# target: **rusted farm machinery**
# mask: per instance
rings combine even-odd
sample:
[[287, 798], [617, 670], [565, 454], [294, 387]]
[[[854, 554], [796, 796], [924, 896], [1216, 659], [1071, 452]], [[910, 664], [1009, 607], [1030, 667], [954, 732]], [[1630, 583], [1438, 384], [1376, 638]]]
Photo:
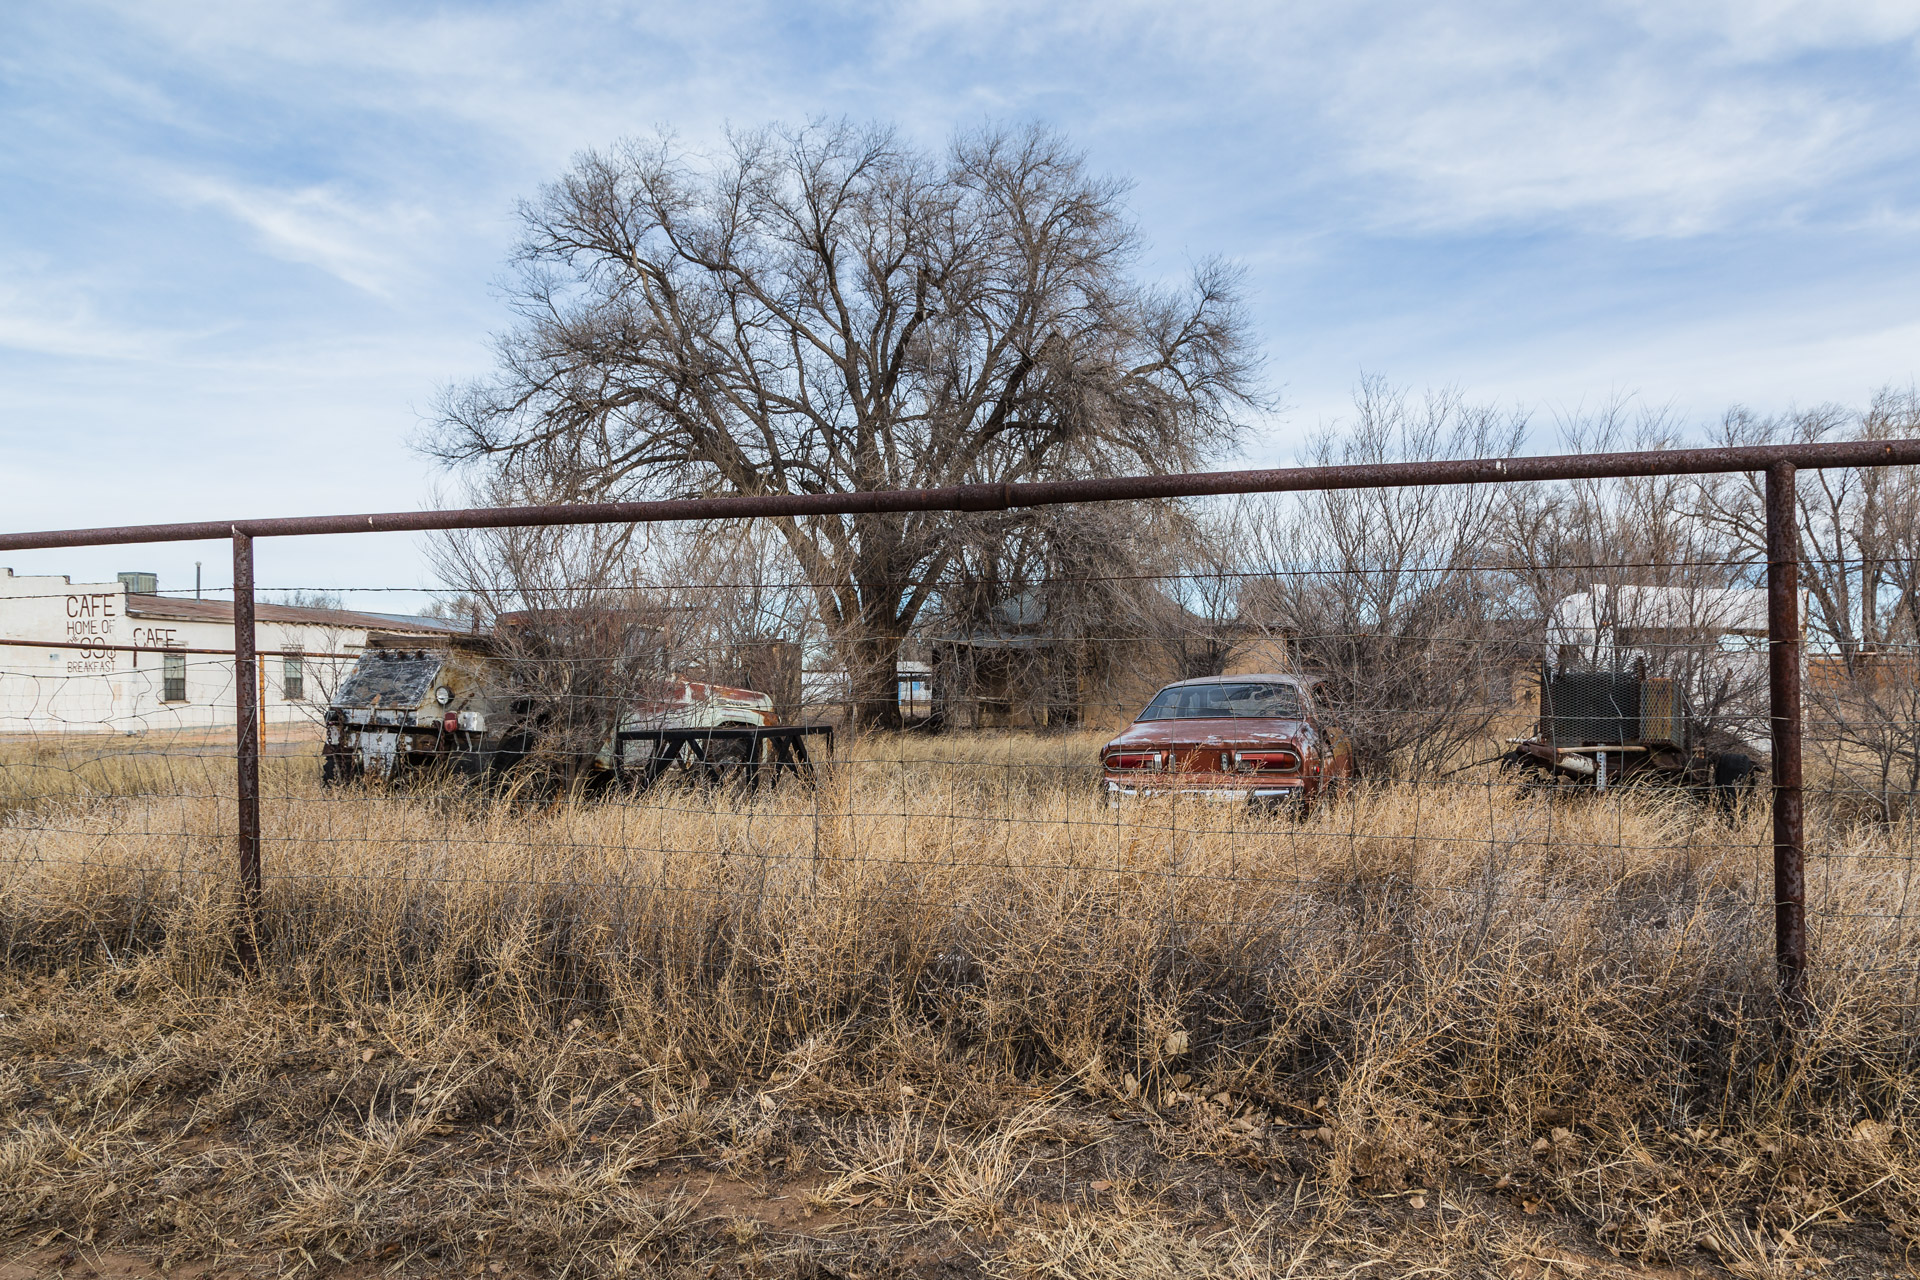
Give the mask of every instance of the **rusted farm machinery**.
[[1596, 792], [1627, 784], [1683, 787], [1728, 805], [1755, 782], [1756, 770], [1752, 757], [1721, 742], [1727, 735], [1706, 733], [1691, 714], [1680, 681], [1641, 674], [1547, 669], [1542, 672], [1540, 711], [1535, 737], [1511, 740], [1501, 765], [1535, 783], [1589, 788]]

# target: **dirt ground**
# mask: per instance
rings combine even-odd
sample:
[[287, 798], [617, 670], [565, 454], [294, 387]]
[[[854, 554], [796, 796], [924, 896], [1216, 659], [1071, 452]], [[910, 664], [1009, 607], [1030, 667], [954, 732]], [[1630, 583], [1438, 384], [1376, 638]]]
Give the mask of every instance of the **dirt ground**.
[[15, 1064], [1, 1198], [15, 1225], [0, 1280], [40, 1277], [469, 1276], [549, 1277], [577, 1274], [827, 1278], [1242, 1276], [1743, 1277], [1920, 1275], [1904, 1241], [1837, 1208], [1791, 1226], [1686, 1248], [1663, 1264], [1620, 1255], [1566, 1196], [1561, 1175], [1577, 1156], [1579, 1121], [1549, 1115], [1525, 1160], [1471, 1159], [1421, 1171], [1384, 1159], [1360, 1167], [1334, 1137], [1332, 1103], [1298, 1106], [1168, 1081], [1155, 1097], [1089, 1099], [1070, 1076], [981, 1094], [960, 1080], [852, 1091], [791, 1078], [718, 1085], [573, 1043], [531, 1057], [461, 1074], [375, 1033], [288, 1042], [259, 1069], [221, 1071], [219, 1049], [232, 1027], [132, 1079], [104, 1039], [50, 1053], [11, 1001], [0, 1033]]
[[[1116, 1172], [1110, 1147], [1128, 1145], [1117, 1134], [1048, 1159], [1008, 1218], [989, 1231], [929, 1229], [886, 1207], [833, 1208], [821, 1198], [830, 1181], [819, 1174], [749, 1181], [711, 1170], [693, 1156], [633, 1181], [638, 1194], [686, 1213], [682, 1244], [705, 1263], [687, 1274], [813, 1277], [925, 1277], [1118, 1275], [1125, 1251], [1106, 1259], [1090, 1248], [1084, 1269], [1053, 1255], [1106, 1212], [1110, 1233], [1121, 1222], [1192, 1252], [1192, 1272], [1162, 1271], [1159, 1256], [1141, 1257], [1142, 1274], [1315, 1275], [1485, 1274], [1506, 1277], [1692, 1277], [1730, 1274], [1711, 1253], [1686, 1264], [1655, 1266], [1612, 1257], [1575, 1224], [1519, 1192], [1502, 1192], [1494, 1178], [1441, 1191], [1420, 1188], [1360, 1200], [1332, 1219], [1289, 1213], [1295, 1202], [1316, 1199], [1310, 1171], [1288, 1187], [1284, 1180], [1210, 1166], [1140, 1168], [1131, 1179], [1089, 1176]], [[252, 1249], [243, 1239], [214, 1259], [168, 1261], [164, 1252], [66, 1242], [27, 1244], [0, 1265], [0, 1280], [52, 1277], [199, 1280], [272, 1274], [287, 1261], [275, 1248]], [[401, 1247], [388, 1245], [380, 1258], [303, 1260], [293, 1271], [348, 1277], [383, 1275], [553, 1276], [538, 1259], [505, 1257], [450, 1263], [427, 1257], [403, 1257]], [[1889, 1252], [1884, 1231], [1823, 1232], [1817, 1250], [1776, 1273], [1860, 1276], [1920, 1274]], [[1276, 1212], [1296, 1226], [1266, 1237], [1262, 1256], [1240, 1252], [1248, 1223]], [[1731, 1275], [1776, 1274], [1736, 1264]], [[1464, 1253], [1460, 1245], [1468, 1235], [1481, 1241]]]

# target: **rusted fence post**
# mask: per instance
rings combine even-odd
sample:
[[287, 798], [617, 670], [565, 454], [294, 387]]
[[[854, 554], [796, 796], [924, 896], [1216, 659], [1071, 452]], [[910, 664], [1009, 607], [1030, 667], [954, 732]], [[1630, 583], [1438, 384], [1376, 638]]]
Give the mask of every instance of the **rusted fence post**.
[[1803, 978], [1806, 957], [1800, 610], [1798, 582], [1799, 544], [1793, 462], [1779, 461], [1767, 467], [1765, 496], [1769, 650], [1769, 678], [1773, 796], [1775, 955], [1781, 1007], [1789, 1022], [1798, 1022], [1804, 1012]]
[[262, 891], [261, 874], [259, 779], [259, 696], [256, 649], [252, 536], [236, 527], [232, 531], [234, 581], [233, 596], [233, 636], [237, 763], [237, 844], [241, 910], [236, 942], [243, 962], [251, 968], [257, 961], [258, 914]]

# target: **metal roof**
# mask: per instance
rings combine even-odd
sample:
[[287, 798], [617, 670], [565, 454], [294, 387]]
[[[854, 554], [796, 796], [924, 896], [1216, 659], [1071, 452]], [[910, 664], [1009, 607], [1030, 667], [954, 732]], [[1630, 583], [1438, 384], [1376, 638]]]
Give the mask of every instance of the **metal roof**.
[[[444, 634], [449, 628], [425, 619], [402, 621], [390, 617], [343, 610], [260, 603], [255, 603], [255, 621], [371, 630], [408, 631], [424, 634]], [[128, 616], [205, 622], [233, 625], [233, 604], [224, 600], [197, 600], [128, 593], [126, 605]]]
[[473, 630], [471, 619], [446, 619], [417, 615], [371, 612], [364, 615], [386, 624], [400, 624], [400, 629], [407, 630], [423, 629], [449, 632], [468, 633]]

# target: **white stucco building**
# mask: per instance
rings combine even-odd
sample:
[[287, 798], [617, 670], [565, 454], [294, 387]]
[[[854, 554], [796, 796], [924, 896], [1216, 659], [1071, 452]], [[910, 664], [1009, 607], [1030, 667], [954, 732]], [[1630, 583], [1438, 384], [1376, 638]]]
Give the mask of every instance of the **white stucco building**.
[[1768, 632], [1768, 593], [1762, 588], [1704, 588], [1595, 584], [1585, 591], [1564, 598], [1555, 608], [1548, 626], [1549, 657], [1562, 661], [1574, 660], [1597, 666], [1621, 667], [1636, 657], [1655, 662], [1671, 654], [1710, 650], [1733, 655], [1764, 654]]
[[[133, 733], [234, 724], [235, 715], [232, 605], [226, 600], [181, 599], [157, 594], [151, 575], [130, 573], [111, 583], [75, 583], [65, 576], [20, 576], [0, 567], [0, 732], [90, 732]], [[357, 657], [369, 631], [437, 633], [453, 626], [436, 620], [261, 603], [256, 606], [256, 633], [266, 724], [316, 722], [338, 680]]]

